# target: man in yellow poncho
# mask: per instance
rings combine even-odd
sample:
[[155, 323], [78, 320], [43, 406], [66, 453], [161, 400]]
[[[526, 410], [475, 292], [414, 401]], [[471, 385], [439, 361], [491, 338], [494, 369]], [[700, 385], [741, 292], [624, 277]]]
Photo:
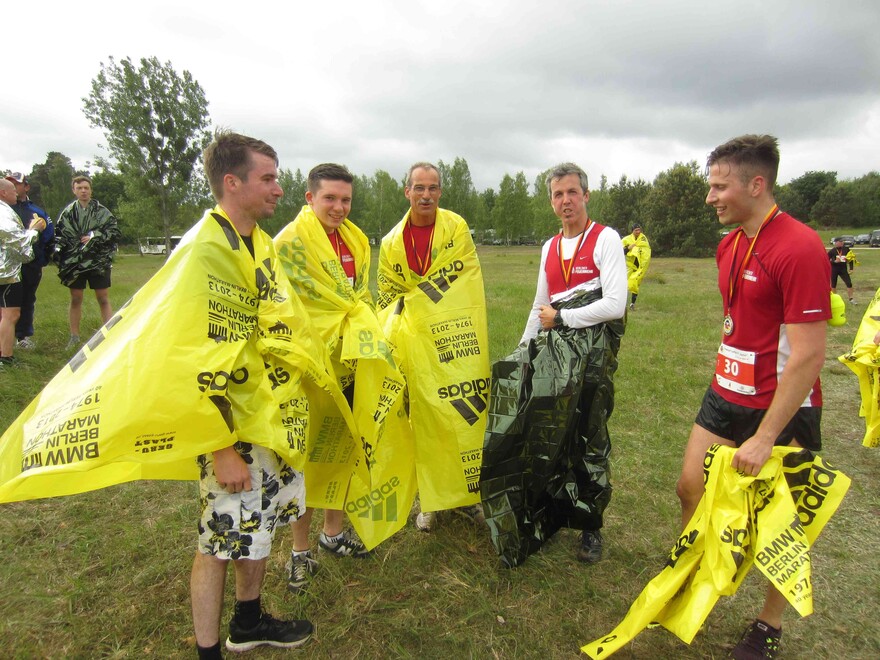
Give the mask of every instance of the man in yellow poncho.
[[839, 357], [839, 361], [847, 365], [858, 377], [861, 400], [859, 415], [865, 418], [866, 429], [862, 444], [866, 447], [880, 447], [880, 345], [880, 293], [879, 288], [870, 302], [859, 327], [851, 349], [845, 354]]
[[633, 224], [631, 234], [624, 237], [622, 243], [626, 257], [627, 271], [628, 275], [627, 283], [631, 298], [629, 309], [633, 311], [639, 292], [640, 284], [646, 273], [651, 259], [651, 250], [648, 239], [643, 232], [640, 224]]
[[[375, 470], [379, 462], [379, 437], [386, 426], [381, 422], [399, 399], [403, 389], [403, 379], [390, 356], [376, 316], [369, 287], [370, 250], [368, 239], [348, 218], [352, 203], [353, 175], [343, 166], [325, 162], [309, 171], [306, 204], [294, 220], [277, 235], [275, 242], [284, 271], [330, 352], [335, 375], [355, 415], [364, 449], [364, 460]], [[357, 477], [351, 479], [352, 465], [343, 452], [333, 451], [334, 435], [349, 432], [337, 419], [324, 417], [312, 421], [321, 427], [322, 442], [309, 454], [306, 471], [308, 509], [303, 516], [292, 524], [293, 540], [288, 589], [297, 594], [318, 568], [310, 550], [309, 531], [313, 507], [324, 508], [324, 520], [318, 547], [332, 556], [366, 557], [368, 551], [363, 542], [343, 527], [342, 501], [344, 497], [350, 510], [357, 507], [352, 501], [369, 494], [371, 489], [358, 490], [365, 483]], [[384, 525], [370, 525], [367, 543], [372, 547], [402, 526], [388, 507], [382, 507]], [[376, 519], [370, 506], [369, 516], [351, 516], [356, 523], [368, 524]], [[407, 478], [410, 496], [407, 506], [411, 505], [414, 487], [412, 478]], [[386, 499], [406, 491], [406, 485], [398, 493], [384, 492]]]
[[404, 191], [412, 206], [405, 216], [381, 241], [378, 275], [378, 308], [395, 359], [407, 381], [409, 419], [414, 437], [416, 469], [421, 509], [415, 523], [422, 531], [430, 531], [435, 524], [437, 511], [462, 507], [478, 521], [482, 516], [479, 504], [479, 480], [489, 387], [488, 341], [484, 291], [480, 265], [467, 223], [461, 216], [438, 207], [442, 184], [440, 172], [432, 163], [419, 162], [410, 167]]
[[[0, 502], [64, 496], [140, 479], [199, 479], [201, 513], [190, 585], [196, 642], [203, 657], [220, 657], [219, 631], [226, 573], [231, 561], [235, 567], [237, 599], [225, 646], [238, 652], [264, 644], [289, 647], [304, 643], [313, 629], [307, 621], [279, 621], [261, 611], [261, 584], [275, 529], [298, 517], [304, 506], [303, 456], [314, 441], [308, 415], [348, 411], [341, 390], [329, 374], [329, 356], [282, 272], [271, 240], [257, 225], [273, 214], [282, 191], [277, 182], [277, 153], [264, 142], [230, 132], [219, 132], [204, 153], [205, 171], [218, 205], [189, 230], [163, 267], [75, 354], [0, 438]], [[355, 427], [349, 412], [344, 423]]]

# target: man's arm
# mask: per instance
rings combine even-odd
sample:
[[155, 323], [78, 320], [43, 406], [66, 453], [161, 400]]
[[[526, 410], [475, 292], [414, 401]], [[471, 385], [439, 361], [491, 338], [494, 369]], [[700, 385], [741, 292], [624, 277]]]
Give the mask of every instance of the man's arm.
[[755, 476], [769, 458], [776, 439], [807, 397], [816, 381], [824, 363], [827, 322], [823, 321], [789, 324], [785, 326], [791, 351], [782, 373], [772, 401], [756, 433], [742, 444], [732, 459], [732, 467], [747, 474]]
[[[543, 323], [539, 315], [550, 302], [549, 292], [545, 269], [546, 258], [549, 251], [549, 241], [543, 245], [541, 259], [539, 264], [538, 277], [536, 288], [536, 293], [523, 334], [519, 344], [524, 344], [536, 336], [542, 327]], [[555, 315], [555, 310], [553, 310], [551, 315]], [[546, 328], [552, 327], [552, 323], [550, 326], [543, 326]]]

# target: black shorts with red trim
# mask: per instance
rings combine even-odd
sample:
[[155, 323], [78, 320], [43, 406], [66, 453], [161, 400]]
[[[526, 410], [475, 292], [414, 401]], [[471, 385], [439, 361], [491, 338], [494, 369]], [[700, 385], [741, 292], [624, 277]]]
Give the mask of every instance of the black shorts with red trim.
[[[731, 403], [722, 398], [713, 388], [709, 387], [705, 395], [694, 423], [710, 432], [733, 442], [738, 446], [754, 435], [766, 413], [766, 409], [755, 409]], [[794, 439], [801, 446], [812, 451], [821, 451], [821, 433], [820, 424], [822, 411], [820, 407], [800, 407], [776, 439], [774, 445], [789, 445]]]

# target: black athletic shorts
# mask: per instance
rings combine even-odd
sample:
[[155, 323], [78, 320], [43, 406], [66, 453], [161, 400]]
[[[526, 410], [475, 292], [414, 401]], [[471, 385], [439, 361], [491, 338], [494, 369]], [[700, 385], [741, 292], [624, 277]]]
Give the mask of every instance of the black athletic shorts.
[[[766, 413], [766, 409], [754, 409], [727, 402], [710, 386], [705, 395], [700, 409], [695, 420], [696, 424], [716, 435], [734, 442], [738, 446], [754, 435]], [[819, 451], [821, 447], [821, 408], [813, 407], [800, 407], [775, 441], [774, 445], [789, 445], [793, 439], [801, 446], [812, 451]]]
[[67, 287], [71, 289], [85, 289], [87, 284], [92, 289], [106, 289], [111, 287], [111, 268], [104, 270], [100, 270], [88, 271], [82, 274]]
[[23, 301], [23, 287], [21, 282], [0, 285], [0, 308], [21, 308]]

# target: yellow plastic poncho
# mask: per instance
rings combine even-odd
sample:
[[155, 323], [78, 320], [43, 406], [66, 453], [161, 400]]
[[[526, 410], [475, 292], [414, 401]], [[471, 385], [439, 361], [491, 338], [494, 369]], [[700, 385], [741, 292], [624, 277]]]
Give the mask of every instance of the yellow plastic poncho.
[[623, 247], [632, 246], [626, 253], [626, 258], [628, 277], [627, 281], [629, 293], [639, 294], [639, 290], [640, 284], [646, 273], [651, 259], [651, 250], [648, 239], [644, 233], [641, 233], [637, 238], [632, 234], [628, 235], [621, 239]]
[[342, 388], [354, 378], [353, 412], [359, 441], [354, 443], [341, 416], [313, 418], [320, 440], [308, 455], [305, 472], [308, 507], [346, 509], [360, 537], [368, 549], [376, 546], [404, 526], [415, 496], [415, 480], [412, 443], [402, 403], [405, 383], [392, 357], [374, 309], [369, 288], [370, 246], [364, 233], [347, 219], [336, 231], [352, 253], [356, 269], [354, 285], [350, 283], [328, 236], [310, 206], [305, 205], [295, 219], [276, 236], [275, 245], [285, 273], [331, 355], [335, 375]]
[[839, 361], [847, 365], [857, 375], [861, 399], [859, 415], [865, 418], [866, 430], [862, 444], [867, 447], [880, 447], [880, 347], [874, 343], [874, 337], [880, 329], [880, 289], [878, 289], [865, 312], [850, 351], [839, 357]]
[[415, 442], [416, 471], [422, 511], [435, 511], [479, 503], [479, 480], [489, 387], [488, 338], [483, 280], [475, 247], [465, 220], [455, 213], [438, 208], [431, 250], [431, 263], [425, 277], [412, 272], [407, 264], [404, 231], [410, 212], [382, 239], [378, 272], [378, 296], [379, 316], [397, 362], [406, 378], [409, 403], [409, 418]]
[[691, 642], [720, 596], [734, 594], [754, 563], [803, 617], [812, 613], [812, 581], [809, 549], [839, 505], [850, 484], [850, 479], [821, 458], [806, 451], [788, 447], [774, 447], [772, 455], [756, 477], [741, 475], [730, 466], [736, 448], [711, 445], [704, 462], [706, 491], [689, 523], [672, 549], [665, 568], [648, 584], [633, 604], [623, 621], [609, 634], [580, 649], [595, 660], [609, 657], [649, 625], [661, 625], [687, 643]]
[[266, 446], [301, 471], [309, 437], [308, 410], [329, 412], [346, 405], [336, 381], [328, 375], [329, 357], [284, 277], [277, 278], [277, 259], [270, 238], [258, 228], [253, 233], [254, 259], [228, 218], [220, 207], [208, 212], [186, 235], [165, 265], [107, 322], [34, 399], [0, 439], [0, 502], [69, 495], [137, 479], [198, 479], [195, 457], [242, 441]]

